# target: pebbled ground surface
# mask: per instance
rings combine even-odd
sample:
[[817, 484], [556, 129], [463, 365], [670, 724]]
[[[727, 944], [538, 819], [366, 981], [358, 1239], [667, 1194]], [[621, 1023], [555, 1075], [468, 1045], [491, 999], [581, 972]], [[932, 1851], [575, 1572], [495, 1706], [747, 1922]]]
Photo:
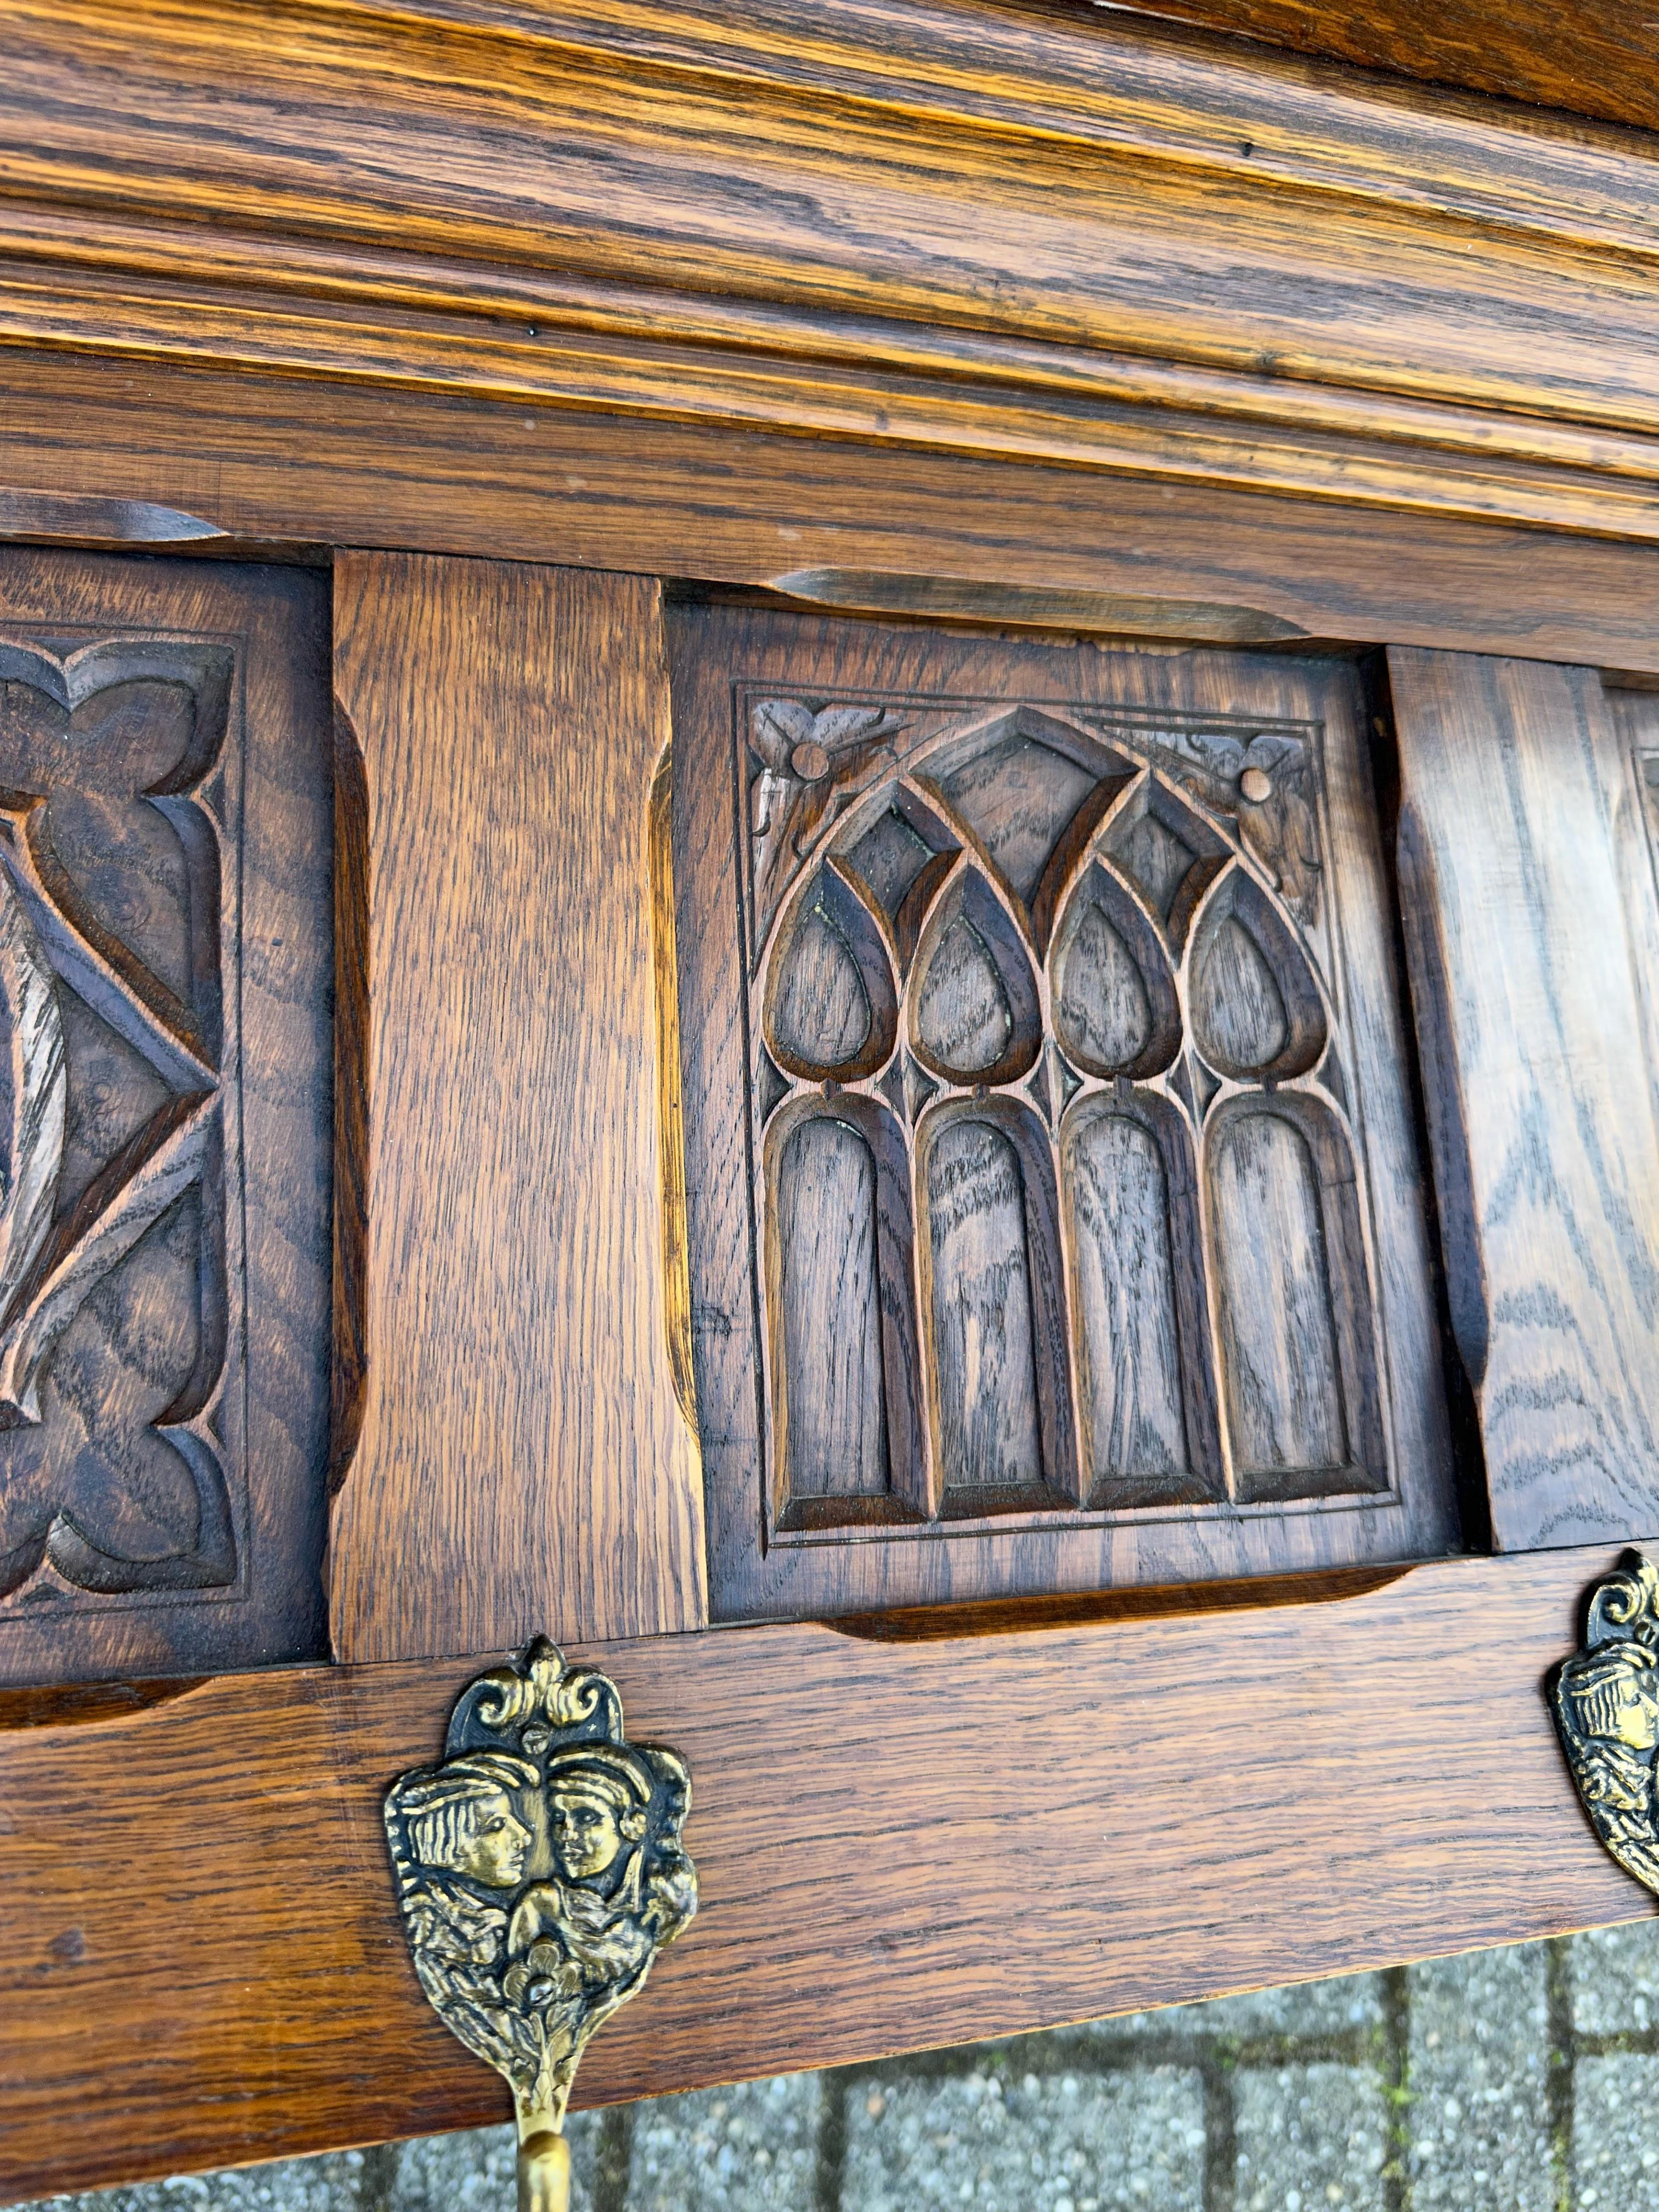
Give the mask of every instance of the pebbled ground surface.
[[[1584, 1936], [1103, 2021], [1090, 2027], [672, 2098], [572, 2120], [576, 2212], [1659, 2212], [1659, 1919]], [[52, 2201], [59, 2212], [514, 2212], [512, 2131], [491, 2130]]]

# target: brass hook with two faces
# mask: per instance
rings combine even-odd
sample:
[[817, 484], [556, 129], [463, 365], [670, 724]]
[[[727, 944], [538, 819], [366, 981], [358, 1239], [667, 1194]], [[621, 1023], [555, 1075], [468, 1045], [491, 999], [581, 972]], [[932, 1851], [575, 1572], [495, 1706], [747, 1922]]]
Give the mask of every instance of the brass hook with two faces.
[[628, 1743], [617, 1687], [599, 1671], [567, 1667], [555, 1645], [538, 1638], [516, 1666], [484, 1674], [464, 1690], [451, 1715], [442, 1762], [402, 1775], [386, 1794], [384, 1819], [403, 1918], [421, 1986], [453, 2033], [508, 2081], [517, 2115], [519, 2212], [568, 2212], [570, 2161], [562, 2122], [577, 2066], [591, 2035], [640, 1989], [659, 1950], [684, 1930], [697, 1907], [696, 1875], [681, 1840], [691, 1790], [685, 1763], [671, 1749]]

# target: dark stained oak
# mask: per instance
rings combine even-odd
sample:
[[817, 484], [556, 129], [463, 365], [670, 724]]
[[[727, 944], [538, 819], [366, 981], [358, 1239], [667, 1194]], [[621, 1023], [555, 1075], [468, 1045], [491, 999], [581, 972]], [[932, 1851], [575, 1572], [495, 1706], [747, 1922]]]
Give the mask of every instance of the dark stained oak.
[[1149, 652], [684, 603], [672, 611], [677, 930], [692, 1316], [715, 1619], [788, 1617], [1433, 1555], [1457, 1540], [1423, 1218], [1428, 1192], [1411, 1131], [1383, 879], [1355, 669], [1344, 661]]
[[657, 1633], [696, 1626], [702, 1617], [702, 1507], [695, 1447], [677, 1401], [669, 1350], [659, 1173], [647, 811], [653, 770], [669, 733], [658, 590], [649, 580], [501, 563], [353, 553], [336, 564], [336, 684], [362, 762], [368, 991], [363, 1066], [362, 1331], [356, 1445], [332, 1508], [330, 1577], [334, 1650], [343, 1660], [416, 1656], [555, 1635]]
[[1389, 657], [1401, 766], [1401, 885], [1455, 1336], [1480, 1407], [1494, 1539], [1504, 1549], [1638, 1536], [1659, 1531], [1659, 1115], [1654, 1089], [1654, 991], [1659, 981], [1659, 911], [1636, 760], [1594, 671], [1398, 649]]
[[305, 571], [14, 550], [0, 553], [0, 990], [7, 1041], [0, 1274], [0, 1680], [49, 1681], [319, 1656], [327, 1649], [322, 1576], [329, 1429], [333, 933], [326, 586]]
[[[449, 1698], [495, 1646], [548, 1629], [611, 1668], [636, 1730], [690, 1755], [704, 1913], [583, 2069], [592, 2102], [826, 2063], [1632, 1917], [1647, 1908], [1579, 1817], [1539, 1692], [1609, 1553], [1516, 1553], [1652, 1528], [1653, 1230], [1656, 725], [1587, 669], [1659, 673], [1659, 139], [1088, 9], [960, 0], [0, 0], [0, 536], [196, 551], [124, 566], [88, 618], [240, 641], [252, 714], [284, 696], [227, 555], [334, 565], [336, 726], [327, 731], [325, 583], [296, 566], [267, 587], [305, 633], [271, 817], [310, 870], [244, 931], [251, 1238], [281, 1215], [264, 1322], [249, 1307], [250, 1407], [289, 1426], [250, 1468], [260, 1571], [294, 1600], [276, 1626], [204, 1604], [84, 1614], [12, 1672], [187, 1677], [0, 1690], [0, 2199], [501, 2118], [501, 2095], [423, 2005], [401, 1942], [378, 1817], [386, 1781], [436, 1752]], [[923, 659], [982, 697], [1068, 669], [1066, 697], [1265, 719], [1278, 739], [1323, 722], [1331, 819], [1291, 748], [1200, 793], [965, 753], [799, 896], [803, 795], [849, 737], [818, 714], [889, 707]], [[1502, 1558], [1400, 1563], [1455, 1542], [1426, 1218], [1357, 677], [1328, 644], [1397, 646], [1408, 921], [1458, 1345], [1476, 1377]], [[1364, 0], [1351, 55], [1571, 105], [1552, 52], [1643, 104], [1647, 29], [1590, 10], [1491, 20], [1473, 64], [1465, 0], [1421, 28]], [[774, 624], [761, 776], [705, 775], [671, 720], [665, 629]], [[179, 1020], [204, 940], [172, 893], [118, 913], [119, 842], [90, 813], [63, 841], [105, 931], [146, 937], [144, 1006]], [[702, 609], [674, 578], [842, 609], [841, 618]], [[740, 854], [781, 957], [753, 979], [736, 944]], [[1242, 0], [1234, 27], [1308, 33], [1296, 0]], [[29, 964], [0, 929], [0, 992], [29, 1002]], [[712, 1610], [842, 1619], [710, 1632]], [[756, 1264], [754, 1216], [779, 1224], [787, 1265]], [[1066, 872], [1110, 815], [1110, 865]], [[927, 832], [972, 817], [955, 858]]]
[[[1577, 1644], [1581, 1595], [1613, 1557], [1604, 1551], [1427, 1565], [1328, 1601], [1191, 1613], [1003, 1632], [988, 1642], [961, 1621], [940, 1640], [871, 1642], [820, 1626], [721, 1632], [583, 1650], [617, 1680], [633, 1738], [672, 1742], [690, 1759], [702, 1906], [695, 1927], [654, 1966], [647, 1991], [595, 2039], [577, 2081], [587, 2104], [854, 2059], [1646, 1916], [1650, 1900], [1607, 1856], [1579, 1811], [1540, 1690], [1545, 1670]], [[481, 1661], [307, 1670], [187, 1685], [121, 1717], [52, 1719], [42, 1699], [0, 1732], [1, 2199], [505, 2118], [506, 2091], [447, 2034], [421, 1995], [404, 1948], [381, 1831], [380, 1795], [397, 1772], [435, 1755], [450, 1700]], [[119, 1822], [88, 1813], [118, 1798]]]
[[1073, 1296], [1082, 1351], [1079, 1364], [1079, 1453], [1091, 1504], [1171, 1496], [1198, 1501], [1219, 1495], [1206, 1401], [1194, 1421], [1185, 1401], [1192, 1366], [1183, 1368], [1182, 1346], [1198, 1334], [1195, 1291], [1177, 1261], [1196, 1242], [1190, 1218], [1194, 1194], [1182, 1149], [1152, 1126], [1100, 1107], [1078, 1119], [1062, 1146], [1061, 1179], [1073, 1194]]
[[1042, 1234], [1032, 1220], [1032, 1194], [1013, 1138], [988, 1121], [961, 1118], [941, 1128], [925, 1156], [921, 1176], [927, 1237], [921, 1266], [929, 1296], [921, 1326], [932, 1353], [938, 1400], [935, 1476], [940, 1515], [971, 1517], [1004, 1507], [1062, 1505], [1076, 1494], [1075, 1472], [1051, 1431], [1047, 1451], [1041, 1432], [1048, 1367], [1065, 1349], [1064, 1322], [1034, 1280]]
[[842, 1121], [804, 1121], [785, 1145], [777, 1180], [781, 1235], [801, 1256], [782, 1291], [780, 1355], [787, 1405], [790, 1498], [798, 1516], [810, 1515], [816, 1502], [835, 1496], [866, 1510], [891, 1495], [892, 1460], [885, 1413], [877, 1234], [878, 1185], [873, 1158], [860, 1133]]

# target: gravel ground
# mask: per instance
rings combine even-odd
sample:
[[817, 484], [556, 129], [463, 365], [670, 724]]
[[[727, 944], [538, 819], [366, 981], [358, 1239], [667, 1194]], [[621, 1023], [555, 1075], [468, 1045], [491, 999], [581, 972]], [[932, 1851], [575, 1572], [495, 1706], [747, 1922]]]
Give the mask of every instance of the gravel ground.
[[[572, 2120], [575, 2212], [1659, 2212], [1659, 1920], [1577, 1938], [1131, 2016], [1059, 2033], [676, 2097]], [[59, 2212], [514, 2212], [512, 2131], [491, 2130], [52, 2201]]]

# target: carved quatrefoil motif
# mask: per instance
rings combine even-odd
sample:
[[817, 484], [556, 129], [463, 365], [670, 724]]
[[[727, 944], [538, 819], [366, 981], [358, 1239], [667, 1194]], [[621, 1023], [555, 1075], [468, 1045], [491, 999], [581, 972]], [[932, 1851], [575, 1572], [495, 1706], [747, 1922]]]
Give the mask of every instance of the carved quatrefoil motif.
[[55, 1579], [97, 1593], [224, 1585], [234, 1578], [237, 1550], [216, 1419], [228, 1328], [222, 1242], [222, 756], [234, 666], [228, 647], [161, 640], [0, 640], [0, 1595], [49, 1600]]

